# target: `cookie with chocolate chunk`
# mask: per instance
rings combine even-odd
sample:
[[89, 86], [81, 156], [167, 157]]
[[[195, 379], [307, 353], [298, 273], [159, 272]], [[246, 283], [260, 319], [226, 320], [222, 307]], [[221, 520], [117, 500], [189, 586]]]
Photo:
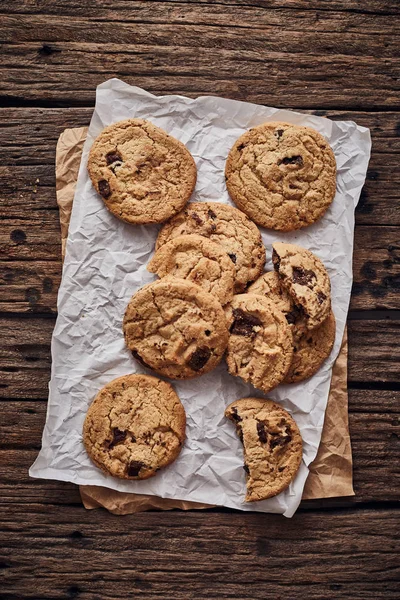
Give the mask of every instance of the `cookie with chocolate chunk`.
[[122, 479], [146, 479], [155, 475], [158, 470], [173, 462], [180, 453], [185, 438], [186, 416], [183, 406], [171, 385], [154, 377], [144, 375], [134, 374], [120, 377], [112, 381], [102, 388], [88, 409], [83, 428], [83, 441], [88, 454], [94, 463], [105, 472]]
[[239, 293], [245, 289], [249, 282], [254, 281], [261, 273], [265, 263], [265, 250], [258, 228], [247, 216], [237, 209], [229, 205], [215, 202], [189, 203], [186, 208], [164, 225], [159, 233], [156, 244], [157, 251], [164, 244], [178, 236], [190, 234], [197, 234], [207, 238], [221, 245], [235, 267], [235, 293]]
[[318, 132], [311, 128], [282, 122], [266, 122], [251, 129], [242, 135], [236, 142], [229, 153], [225, 169], [226, 183], [229, 194], [237, 206], [259, 225], [276, 230], [287, 231], [298, 229], [314, 223], [323, 215], [330, 205], [334, 197], [336, 189], [336, 163], [334, 153], [325, 138]]
[[295, 305], [302, 307], [307, 329], [314, 329], [327, 319], [331, 309], [331, 289], [329, 276], [321, 260], [310, 251], [297, 245], [284, 243], [274, 243], [272, 257], [274, 268], [278, 275], [281, 283], [292, 299]]
[[323, 363], [330, 354], [334, 344], [336, 332], [336, 324], [334, 315], [332, 309], [329, 316], [323, 323], [313, 330], [304, 332], [299, 338], [294, 341], [294, 349], [292, 361], [288, 372], [283, 383], [297, 383], [307, 379], [314, 375], [321, 367]]
[[247, 477], [247, 492], [245, 500], [249, 502], [264, 500], [276, 495], [286, 489], [297, 473], [302, 459], [302, 439], [297, 424], [288, 412], [276, 403], [268, 399], [244, 398], [235, 401], [228, 406], [224, 415], [236, 425], [237, 432], [243, 444], [244, 460], [244, 467]]
[[179, 236], [162, 245], [155, 253], [147, 268], [151, 272], [156, 273], [160, 278], [169, 275], [191, 281], [216, 297], [223, 306], [233, 298], [235, 271], [234, 265], [221, 245], [205, 237], [195, 234]]
[[306, 324], [302, 308], [295, 305], [293, 299], [282, 285], [278, 275], [274, 270], [263, 274], [248, 288], [247, 293], [262, 295], [269, 300], [276, 304], [277, 308], [285, 315], [286, 319], [290, 326], [292, 331], [293, 339], [297, 339], [306, 329]]
[[291, 364], [293, 352], [292, 334], [288, 323], [283, 313], [270, 301], [260, 295], [242, 294], [234, 297], [226, 312], [229, 329], [229, 338], [226, 359], [229, 371], [232, 375], [237, 376], [266, 393], [281, 383], [285, 377]]
[[187, 379], [201, 375], [211, 370], [220, 362], [228, 343], [228, 331], [224, 312], [221, 305], [215, 297], [189, 281], [169, 276], [141, 288], [131, 299], [126, 310], [123, 325], [125, 340], [135, 359], [145, 366], [167, 377], [174, 379]]
[[182, 143], [148, 121], [141, 119], [129, 119], [112, 124], [105, 128], [95, 140], [90, 151], [87, 168], [94, 187], [102, 198], [107, 208], [118, 218], [133, 224], [161, 223], [182, 210], [192, 194], [196, 181], [197, 172], [195, 163], [190, 153]]

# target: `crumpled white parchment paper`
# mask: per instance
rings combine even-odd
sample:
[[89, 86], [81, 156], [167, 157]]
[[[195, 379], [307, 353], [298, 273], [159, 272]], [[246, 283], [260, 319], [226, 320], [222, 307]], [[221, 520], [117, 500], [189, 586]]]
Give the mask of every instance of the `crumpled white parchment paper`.
[[[292, 516], [300, 502], [310, 463], [315, 459], [320, 440], [331, 377], [331, 368], [340, 348], [351, 294], [354, 212], [366, 175], [371, 146], [369, 130], [352, 122], [336, 121], [299, 113], [214, 97], [201, 97], [194, 100], [179, 96], [156, 96], [112, 78], [97, 88], [96, 104], [83, 152], [71, 219], [62, 279], [58, 297], [58, 316], [52, 340], [52, 366], [47, 417], [40, 454], [28, 473], [32, 476], [108, 487], [117, 490], [226, 506], [238, 509], [277, 513]], [[224, 182], [225, 160], [235, 140], [247, 129], [268, 120], [279, 120], [313, 127], [327, 138], [335, 153], [337, 164], [337, 192], [331, 207], [319, 222], [303, 230], [287, 233], [261, 230], [267, 250], [267, 270], [271, 270], [271, 243], [280, 240], [292, 242], [308, 248], [320, 257], [329, 271], [332, 285], [332, 302], [337, 324], [336, 342], [333, 352], [320, 371], [308, 381], [295, 385], [281, 385], [267, 395], [292, 413], [300, 428], [304, 443], [303, 462], [296, 477], [287, 490], [271, 500], [244, 504], [245, 482], [242, 448], [232, 425], [224, 417], [224, 409], [233, 400], [250, 395], [262, 397], [262, 393], [229, 374], [224, 362], [213, 371], [193, 380], [172, 382], [184, 405], [187, 415], [187, 440], [178, 459], [151, 479], [143, 481], [124, 481], [106, 475], [89, 460], [82, 442], [82, 427], [87, 409], [100, 388], [116, 377], [135, 372], [147, 372], [133, 358], [125, 346], [122, 330], [123, 315], [129, 299], [141, 286], [155, 279], [145, 268], [153, 253], [158, 227], [127, 225], [110, 214], [91, 184], [86, 168], [88, 153], [93, 141], [106, 125], [132, 117], [148, 119], [182, 141], [194, 156], [198, 170], [198, 180], [191, 201], [213, 201], [231, 203]]]

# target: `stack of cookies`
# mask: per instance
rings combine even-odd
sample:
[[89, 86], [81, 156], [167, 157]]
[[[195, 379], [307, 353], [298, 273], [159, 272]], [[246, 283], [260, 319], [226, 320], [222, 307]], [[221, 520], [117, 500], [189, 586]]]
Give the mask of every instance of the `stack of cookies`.
[[[332, 150], [318, 131], [285, 123], [267, 123], [249, 130], [236, 142], [228, 156], [225, 174], [228, 191], [238, 208], [214, 202], [187, 203], [196, 183], [196, 166], [188, 150], [178, 141], [145, 120], [131, 119], [107, 127], [93, 143], [88, 164], [89, 176], [108, 209], [119, 218], [133, 224], [164, 223], [157, 238], [154, 255], [147, 268], [160, 279], [143, 287], [132, 297], [125, 312], [123, 331], [127, 347], [143, 366], [169, 379], [186, 379], [200, 376], [214, 369], [225, 355], [229, 372], [265, 393], [282, 383], [297, 383], [312, 376], [331, 352], [335, 336], [335, 319], [331, 309], [330, 280], [324, 265], [313, 253], [296, 245], [277, 242], [272, 247], [273, 272], [264, 273], [265, 251], [258, 225], [284, 231], [305, 227], [321, 217], [332, 201], [335, 191], [336, 166]], [[100, 391], [89, 409], [84, 426], [84, 439], [87, 451], [96, 465], [114, 476], [130, 479], [146, 479], [177, 458], [185, 437], [185, 411], [170, 384], [147, 375], [129, 375], [113, 381]], [[284, 490], [296, 474], [302, 458], [302, 440], [296, 422], [282, 407], [267, 399], [245, 398], [231, 403], [224, 415], [234, 422], [244, 447], [248, 501], [263, 500]]]

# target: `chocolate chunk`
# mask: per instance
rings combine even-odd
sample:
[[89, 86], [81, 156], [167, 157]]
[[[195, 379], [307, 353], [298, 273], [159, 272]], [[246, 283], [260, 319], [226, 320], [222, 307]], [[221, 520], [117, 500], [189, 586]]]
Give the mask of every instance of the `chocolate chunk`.
[[285, 316], [288, 323], [291, 324], [295, 323], [303, 314], [303, 312], [302, 307], [301, 307], [294, 305], [291, 311], [287, 312]]
[[278, 164], [278, 165], [282, 164], [287, 165], [291, 165], [293, 164], [298, 166], [302, 166], [303, 164], [303, 160], [301, 156], [295, 156], [291, 157], [286, 157], [279, 161]]
[[244, 462], [243, 468], [248, 475], [250, 473], [248, 465], [245, 463]]
[[132, 349], [132, 354], [135, 359], [141, 364], [145, 367], [147, 368], [151, 368], [143, 359], [137, 351], [133, 350]]
[[214, 221], [217, 217], [216, 214], [210, 209], [209, 208], [208, 213], [209, 218], [213, 219]]
[[261, 320], [257, 317], [249, 313], [245, 313], [242, 309], [233, 309], [233, 314], [234, 320], [232, 324], [230, 329], [230, 333], [234, 335], [238, 335], [250, 337], [257, 333], [252, 329], [256, 326], [262, 326]]
[[292, 279], [294, 283], [305, 286], [309, 284], [313, 279], [317, 279], [315, 273], [311, 270], [304, 269], [301, 267], [293, 267], [293, 274]]
[[273, 249], [272, 254], [272, 258], [274, 269], [277, 271], [279, 271], [280, 265], [280, 258], [275, 249]]
[[238, 422], [242, 421], [242, 417], [239, 415], [236, 407], [232, 407], [231, 411], [232, 413], [232, 419], [237, 422]]
[[232, 253], [228, 253], [228, 255], [234, 264], [236, 264], [237, 257], [236, 254]]
[[118, 428], [114, 428], [112, 432], [113, 434], [113, 438], [111, 442], [109, 442], [109, 449], [111, 449], [118, 444], [125, 440], [127, 433], [126, 431], [119, 430]]
[[286, 465], [282, 466], [281, 465], [278, 469], [279, 472], [285, 471], [284, 470], [286, 467]]
[[204, 332], [207, 337], [209, 337], [211, 335], [211, 331], [207, 329], [206, 328], [205, 332]]
[[111, 190], [109, 184], [106, 180], [103, 179], [98, 182], [98, 187], [100, 195], [104, 198], [108, 198], [111, 194]]
[[257, 431], [259, 439], [261, 443], [266, 443], [268, 439], [268, 436], [266, 427], [264, 423], [260, 421], [257, 421]]
[[317, 291], [317, 299], [319, 304], [322, 304], [324, 300], [326, 300], [327, 297], [326, 296], [324, 293], [319, 291], [318, 293]]
[[237, 147], [237, 149], [240, 153], [246, 146], [246, 144], [242, 143]]
[[127, 467], [127, 475], [130, 477], [136, 477], [138, 476], [141, 469], [146, 466], [143, 462], [139, 461], [131, 461]]
[[276, 133], [279, 139], [282, 135], [283, 135], [284, 131], [283, 129], [280, 129], [276, 130]]
[[278, 436], [271, 440], [270, 445], [271, 450], [278, 446], [283, 446], [291, 441], [292, 438], [290, 434], [285, 436]]
[[191, 212], [191, 216], [195, 222], [199, 225], [202, 225], [203, 223], [203, 221], [197, 213], [193, 212], [192, 214]]
[[189, 367], [195, 371], [198, 371], [202, 369], [209, 359], [211, 355], [211, 350], [208, 348], [197, 348], [192, 354], [187, 363]]
[[105, 157], [106, 159], [107, 165], [110, 165], [116, 162], [121, 162], [122, 160], [122, 158], [118, 152], [114, 151], [107, 153]]

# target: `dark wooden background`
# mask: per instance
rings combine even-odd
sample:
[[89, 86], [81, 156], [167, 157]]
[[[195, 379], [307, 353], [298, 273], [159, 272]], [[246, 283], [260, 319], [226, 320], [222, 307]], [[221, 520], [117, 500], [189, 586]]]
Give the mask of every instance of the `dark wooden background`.
[[[1, 201], [0, 386], [1, 403], [0, 436], [0, 597], [5, 600], [36, 599], [242, 599], [399, 599], [399, 389], [400, 187], [399, 2], [395, 0], [274, 0], [162, 1], [86, 0], [0, 1], [0, 197]], [[159, 94], [215, 95], [310, 112], [336, 119], [352, 119], [372, 130], [373, 148], [369, 172], [357, 212], [354, 263], [354, 285], [349, 318], [349, 410], [354, 459], [355, 498], [305, 503], [293, 519], [261, 514], [249, 514], [219, 509], [203, 512], [146, 513], [118, 518], [101, 510], [87, 512], [82, 506], [77, 488], [70, 484], [28, 479], [28, 469], [40, 448], [50, 373], [50, 342], [56, 316], [56, 297], [61, 275], [60, 234], [55, 191], [54, 159], [57, 138], [64, 128], [89, 124], [98, 83], [115, 76]]]

